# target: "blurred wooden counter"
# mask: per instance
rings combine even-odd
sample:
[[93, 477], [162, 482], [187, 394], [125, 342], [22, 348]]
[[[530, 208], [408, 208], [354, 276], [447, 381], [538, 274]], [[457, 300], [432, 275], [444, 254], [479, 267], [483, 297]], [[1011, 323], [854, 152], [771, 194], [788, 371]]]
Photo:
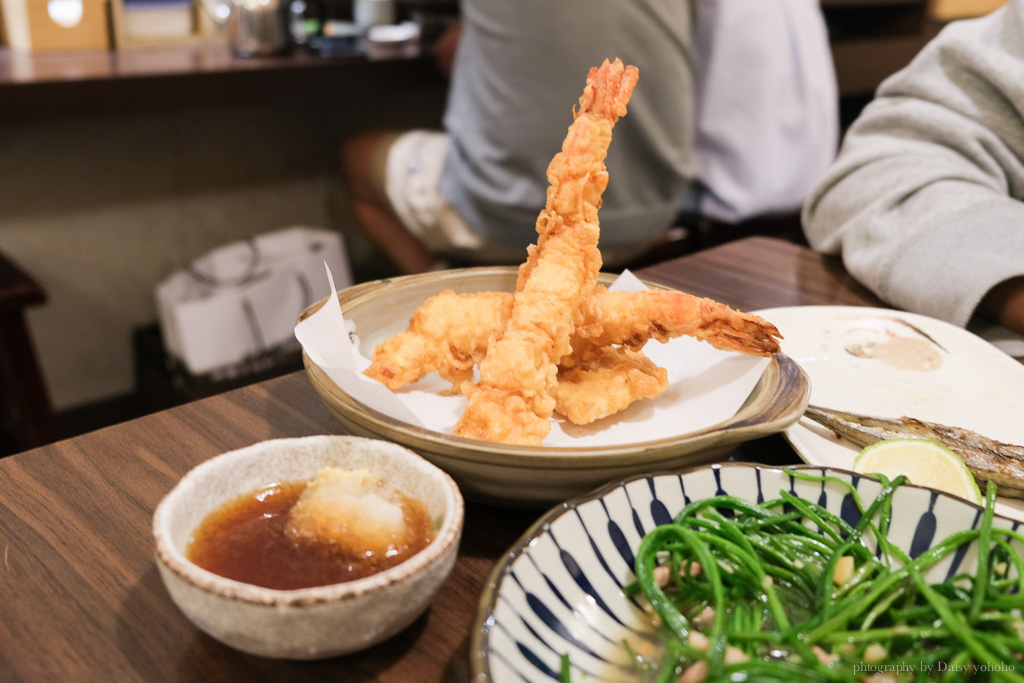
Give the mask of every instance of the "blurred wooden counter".
[[216, 106], [256, 104], [286, 101], [325, 101], [358, 98], [366, 89], [438, 83], [443, 79], [429, 56], [388, 60], [371, 60], [363, 56], [322, 57], [305, 51], [278, 57], [244, 58], [234, 57], [225, 45], [216, 44], [60, 53], [24, 54], [0, 48], [0, 124], [37, 122], [44, 120], [155, 112]]

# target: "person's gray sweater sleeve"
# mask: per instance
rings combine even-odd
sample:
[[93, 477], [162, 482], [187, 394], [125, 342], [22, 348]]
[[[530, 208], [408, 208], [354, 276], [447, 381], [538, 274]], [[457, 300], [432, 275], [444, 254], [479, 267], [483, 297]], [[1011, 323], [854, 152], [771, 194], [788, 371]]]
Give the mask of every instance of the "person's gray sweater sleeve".
[[804, 229], [812, 247], [826, 253], [840, 254], [850, 273], [891, 305], [965, 326], [988, 289], [1024, 271], [1024, 0], [1012, 0], [1008, 6], [987, 17], [949, 25], [906, 69], [884, 81], [873, 101], [849, 130], [836, 163], [804, 206]]

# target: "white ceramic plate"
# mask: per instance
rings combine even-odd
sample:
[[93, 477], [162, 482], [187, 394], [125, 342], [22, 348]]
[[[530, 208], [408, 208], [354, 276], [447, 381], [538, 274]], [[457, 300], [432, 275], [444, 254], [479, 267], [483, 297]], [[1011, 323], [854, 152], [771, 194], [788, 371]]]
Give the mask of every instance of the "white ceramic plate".
[[[811, 380], [811, 405], [868, 415], [895, 418], [903, 416], [969, 429], [1002, 442], [1024, 445], [1024, 366], [979, 337], [949, 323], [921, 315], [894, 310], [862, 307], [804, 306], [761, 310], [757, 313], [777, 326], [784, 337], [781, 350], [803, 368]], [[850, 469], [859, 448], [804, 417], [783, 432], [803, 460], [813, 465]], [[1000, 498], [998, 512], [1024, 521], [1024, 501]]]

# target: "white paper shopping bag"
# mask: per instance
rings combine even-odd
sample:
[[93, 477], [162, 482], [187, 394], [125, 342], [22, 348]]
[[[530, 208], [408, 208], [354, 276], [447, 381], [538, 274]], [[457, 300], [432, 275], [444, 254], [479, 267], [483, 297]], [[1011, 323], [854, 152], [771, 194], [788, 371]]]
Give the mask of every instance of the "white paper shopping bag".
[[294, 345], [293, 329], [298, 317], [305, 308], [330, 293], [323, 277], [324, 262], [328, 264], [342, 288], [352, 284], [351, 268], [340, 235], [334, 232], [301, 227], [291, 227], [222, 246], [197, 259], [159, 284], [155, 290], [162, 335], [167, 352], [195, 375], [203, 374], [262, 355], [280, 351], [284, 345]]

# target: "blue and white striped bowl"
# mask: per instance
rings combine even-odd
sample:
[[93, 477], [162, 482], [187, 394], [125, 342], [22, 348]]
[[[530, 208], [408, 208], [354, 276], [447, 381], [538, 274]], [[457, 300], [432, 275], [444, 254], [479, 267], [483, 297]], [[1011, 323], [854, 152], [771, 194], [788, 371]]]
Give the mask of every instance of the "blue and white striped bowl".
[[[680, 472], [642, 475], [609, 486], [555, 508], [535, 523], [495, 568], [483, 592], [470, 650], [473, 681], [511, 682], [558, 681], [562, 654], [568, 653], [573, 667], [573, 680], [604, 681], [633, 680], [633, 670], [624, 640], [637, 652], [650, 652], [656, 645], [652, 621], [635, 600], [626, 596], [623, 588], [633, 581], [634, 552], [647, 531], [669, 520], [689, 502], [727, 493], [754, 502], [776, 498], [782, 488], [822, 506], [852, 522], [859, 516], [847, 489], [835, 482], [821, 483], [794, 479], [778, 468], [739, 463], [728, 463], [694, 468]], [[889, 539], [914, 558], [944, 537], [979, 524], [982, 508], [961, 499], [934, 490], [908, 485], [899, 488], [894, 495]], [[876, 480], [841, 470], [802, 466], [794, 468], [813, 474], [826, 474], [852, 484], [866, 503], [874, 500], [881, 488]], [[939, 581], [957, 570], [968, 570], [977, 563], [974, 548], [951, 556], [933, 567], [927, 578]], [[995, 525], [1016, 529], [1021, 523], [997, 516]]]

